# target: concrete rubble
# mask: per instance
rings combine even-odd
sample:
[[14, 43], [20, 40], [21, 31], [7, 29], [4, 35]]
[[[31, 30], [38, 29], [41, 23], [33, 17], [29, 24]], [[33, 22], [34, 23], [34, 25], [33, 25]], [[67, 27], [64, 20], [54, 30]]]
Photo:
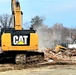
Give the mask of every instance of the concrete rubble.
[[73, 50], [67, 49], [63, 51], [60, 51], [56, 53], [52, 50], [54, 49], [50, 49], [48, 48], [44, 50], [43, 51], [45, 55], [45, 59], [46, 61], [53, 60], [55, 62], [69, 62], [74, 63], [72, 62], [76, 63], [76, 49], [71, 49]]

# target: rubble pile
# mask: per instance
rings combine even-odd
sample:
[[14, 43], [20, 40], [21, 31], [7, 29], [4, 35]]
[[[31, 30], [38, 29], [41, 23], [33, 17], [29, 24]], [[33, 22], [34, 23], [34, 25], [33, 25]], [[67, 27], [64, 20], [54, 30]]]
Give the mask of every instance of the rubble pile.
[[75, 62], [76, 60], [76, 49], [72, 49], [60, 50], [59, 52], [55, 53], [53, 49], [48, 49], [48, 48], [44, 50], [45, 58], [46, 62], [47, 61], [51, 59], [56, 62], [59, 61], [68, 61]]

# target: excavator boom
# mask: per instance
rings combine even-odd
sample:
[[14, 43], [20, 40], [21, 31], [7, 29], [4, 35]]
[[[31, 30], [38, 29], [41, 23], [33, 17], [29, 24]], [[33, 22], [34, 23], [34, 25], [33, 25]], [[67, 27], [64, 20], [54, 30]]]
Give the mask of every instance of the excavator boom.
[[22, 14], [23, 14], [21, 10], [19, 0], [11, 0], [11, 5], [13, 18], [13, 25], [14, 23], [13, 27], [16, 29], [14, 30], [22, 30]]

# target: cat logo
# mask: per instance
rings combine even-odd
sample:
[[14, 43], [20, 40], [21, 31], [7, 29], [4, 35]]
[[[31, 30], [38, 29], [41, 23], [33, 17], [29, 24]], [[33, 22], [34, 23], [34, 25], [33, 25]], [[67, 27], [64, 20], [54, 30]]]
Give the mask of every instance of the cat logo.
[[16, 45], [27, 45], [28, 41], [27, 43], [28, 36], [19, 36], [15, 35], [14, 37], [13, 35], [13, 44]]

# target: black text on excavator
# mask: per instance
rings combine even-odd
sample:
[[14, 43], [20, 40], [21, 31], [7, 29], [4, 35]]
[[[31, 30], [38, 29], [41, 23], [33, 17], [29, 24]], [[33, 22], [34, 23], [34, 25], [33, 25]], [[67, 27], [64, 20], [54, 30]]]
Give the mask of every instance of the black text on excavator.
[[1, 46], [2, 53], [1, 51], [0, 55], [0, 60], [8, 59], [8, 58], [13, 60], [16, 62], [14, 63], [20, 64], [32, 62], [35, 61], [33, 62], [37, 61], [35, 62], [40, 61], [42, 61], [44, 58], [44, 53], [40, 52], [38, 52], [38, 35], [35, 33], [36, 31], [32, 29], [27, 30], [23, 30], [22, 25], [22, 16], [23, 14], [21, 10], [19, 1], [17, 0], [11, 0], [12, 14], [12, 20], [13, 18], [12, 23], [12, 28], [2, 28], [1, 31], [1, 37], [0, 35], [1, 39], [0, 38], [1, 42], [0, 40]]

